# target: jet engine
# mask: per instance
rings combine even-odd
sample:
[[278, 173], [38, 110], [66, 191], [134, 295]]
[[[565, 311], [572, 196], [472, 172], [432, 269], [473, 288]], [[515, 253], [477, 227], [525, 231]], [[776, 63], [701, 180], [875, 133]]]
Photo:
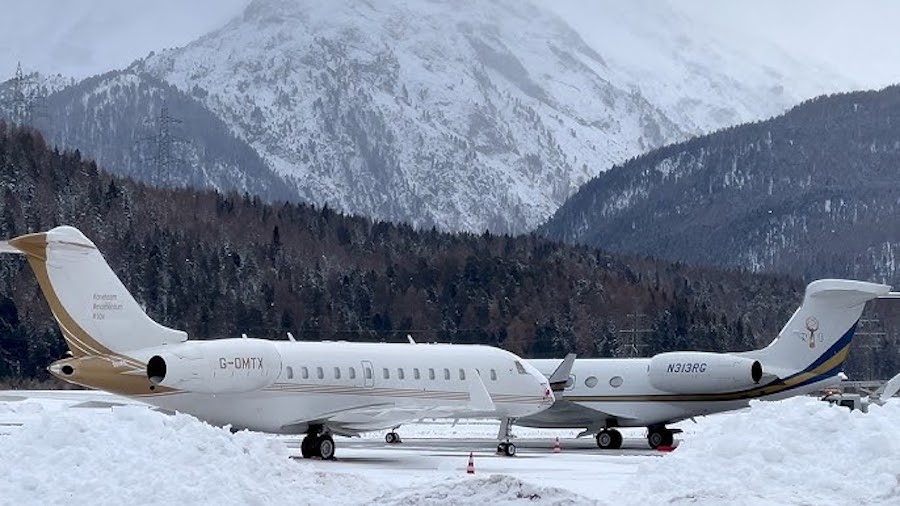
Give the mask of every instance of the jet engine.
[[755, 387], [763, 377], [763, 369], [759, 361], [734, 355], [704, 352], [669, 352], [656, 355], [651, 359], [649, 369], [649, 381], [654, 388], [667, 392], [681, 394], [694, 394], [728, 392]]
[[152, 355], [147, 362], [146, 374], [151, 384], [194, 392], [212, 394], [249, 392], [269, 386], [277, 379], [281, 370], [281, 356], [273, 342], [257, 339], [224, 339], [213, 341], [191, 341], [164, 347], [159, 352]]

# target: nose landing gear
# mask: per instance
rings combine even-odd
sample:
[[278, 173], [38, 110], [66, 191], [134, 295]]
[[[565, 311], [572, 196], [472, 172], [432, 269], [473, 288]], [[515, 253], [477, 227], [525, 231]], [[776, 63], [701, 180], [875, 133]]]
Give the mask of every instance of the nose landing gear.
[[497, 454], [511, 457], [516, 455], [517, 448], [514, 443], [510, 442], [510, 438], [512, 437], [510, 427], [513, 421], [511, 418], [505, 418], [501, 420], [501, 424], [497, 439], [500, 440], [497, 447]]

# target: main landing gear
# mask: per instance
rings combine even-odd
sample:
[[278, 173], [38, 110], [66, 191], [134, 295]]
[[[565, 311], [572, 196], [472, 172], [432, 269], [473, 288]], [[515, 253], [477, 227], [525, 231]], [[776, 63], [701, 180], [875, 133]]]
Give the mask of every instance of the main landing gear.
[[510, 442], [510, 438], [512, 437], [510, 427], [512, 423], [513, 419], [507, 418], [501, 419], [501, 424], [497, 439], [500, 440], [497, 447], [497, 454], [511, 457], [516, 455], [517, 448], [514, 443]]
[[397, 444], [402, 443], [399, 434], [395, 431], [400, 427], [398, 426], [392, 428], [391, 432], [388, 432], [385, 436], [385, 442], [388, 444]]
[[335, 444], [331, 435], [320, 425], [311, 425], [308, 429], [307, 434], [301, 442], [301, 454], [303, 458], [307, 458], [318, 457], [324, 460], [330, 460], [334, 459], [335, 451]]
[[617, 449], [621, 448], [623, 438], [620, 432], [615, 429], [603, 429], [595, 435], [598, 447], [602, 449]]
[[682, 431], [678, 430], [669, 429], [664, 426], [653, 426], [648, 427], [647, 440], [650, 447], [656, 449], [662, 446], [672, 446], [674, 442], [674, 434]]

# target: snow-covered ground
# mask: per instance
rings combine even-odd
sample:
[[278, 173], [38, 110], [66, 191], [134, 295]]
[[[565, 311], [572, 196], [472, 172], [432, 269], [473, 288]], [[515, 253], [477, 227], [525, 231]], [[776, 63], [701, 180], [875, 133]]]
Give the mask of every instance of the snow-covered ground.
[[[296, 439], [217, 429], [186, 415], [167, 416], [136, 405], [102, 407], [110, 398], [97, 393], [86, 399], [59, 398], [39, 394], [16, 400], [0, 391], [0, 470], [0, 504], [174, 504], [485, 504], [816, 504], [900, 504], [900, 403], [896, 399], [882, 407], [872, 406], [868, 414], [848, 411], [807, 397], [754, 405], [752, 409], [679, 424], [685, 430], [679, 448], [671, 453], [612, 454], [594, 450], [566, 451], [572, 431], [515, 430], [520, 437], [563, 437], [563, 452], [531, 450], [511, 459], [475, 451], [475, 475], [466, 475], [468, 441], [493, 437], [498, 425], [484, 421], [467, 423], [433, 422], [404, 426], [400, 431], [407, 442], [396, 448], [376, 443], [383, 434], [366, 435], [371, 444], [338, 437], [338, 461], [290, 459]], [[418, 449], [416, 438], [438, 436], [459, 441], [455, 446]]]

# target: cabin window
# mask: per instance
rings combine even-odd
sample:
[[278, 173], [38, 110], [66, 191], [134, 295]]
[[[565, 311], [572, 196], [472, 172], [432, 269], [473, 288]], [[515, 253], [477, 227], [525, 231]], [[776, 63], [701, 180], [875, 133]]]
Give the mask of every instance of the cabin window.
[[419, 380], [421, 379], [420, 372], [419, 368], [414, 368], [413, 372], [414, 378], [415, 380]]
[[317, 367], [317, 378], [321, 380], [322, 379], [324, 379], [324, 372], [322, 367]]
[[610, 386], [614, 388], [616, 388], [620, 387], [623, 383], [623, 378], [619, 376], [613, 376], [609, 381]]
[[383, 368], [383, 378], [386, 379], [390, 379], [390, 373], [388, 368]]
[[497, 373], [495, 369], [491, 369], [490, 372], [490, 379], [493, 381], [497, 381], [498, 377], [497, 378]]
[[341, 372], [339, 367], [334, 367], [334, 378], [337, 379], [341, 379]]
[[354, 367], [350, 367], [348, 370], [350, 380], [351, 379], [356, 379], [356, 372]]
[[598, 383], [598, 379], [594, 376], [589, 376], [589, 377], [585, 379], [585, 385], [589, 388], [594, 388]]
[[302, 366], [301, 369], [301, 378], [304, 379], [308, 379], [309, 377], [309, 371], [307, 367], [306, 366]]
[[287, 380], [288, 379], [293, 379], [293, 371], [291, 366], [287, 366], [286, 369]]
[[458, 371], [459, 375], [459, 379], [463, 381], [466, 379], [465, 373], [464, 369], [460, 368]]
[[574, 387], [574, 383], [575, 385], [576, 378], [574, 375], [570, 375], [567, 380], [565, 384], [565, 390], [572, 390]]
[[435, 371], [433, 368], [429, 368], [429, 379], [432, 380], [436, 380]]
[[399, 380], [404, 380], [405, 378], [404, 370], [402, 368], [398, 368], [397, 371], [397, 376]]
[[373, 373], [371, 368], [364, 367], [364, 371], [365, 379], [366, 379], [370, 380], [373, 379]]
[[519, 361], [515, 361], [515, 366], [518, 373], [523, 375], [527, 373], [524, 367]]
[[450, 380], [450, 372], [448, 368], [444, 368], [443, 370], [444, 374], [444, 379], [446, 380]]

